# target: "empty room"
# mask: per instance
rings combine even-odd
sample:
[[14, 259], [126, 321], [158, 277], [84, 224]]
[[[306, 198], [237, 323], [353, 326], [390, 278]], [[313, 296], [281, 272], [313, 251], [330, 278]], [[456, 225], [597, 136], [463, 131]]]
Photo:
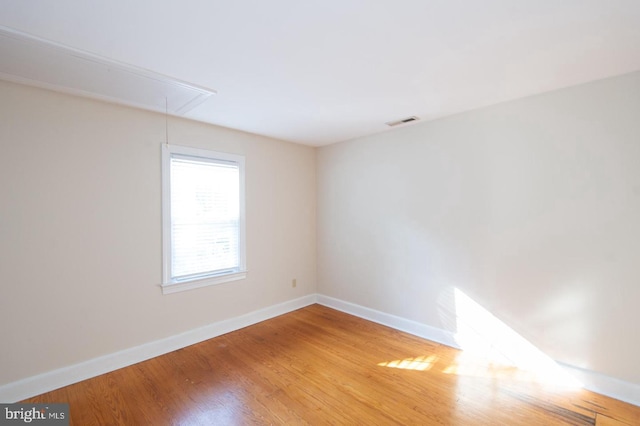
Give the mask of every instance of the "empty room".
[[0, 14], [0, 424], [129, 425], [359, 424], [364, 425], [640, 425], [640, 4], [637, 0], [337, 1], [154, 1], [2, 0]]

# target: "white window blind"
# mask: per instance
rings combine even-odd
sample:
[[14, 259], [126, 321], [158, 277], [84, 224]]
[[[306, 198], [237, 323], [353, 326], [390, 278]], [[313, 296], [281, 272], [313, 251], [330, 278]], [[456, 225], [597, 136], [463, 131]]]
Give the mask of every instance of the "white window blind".
[[165, 207], [165, 231], [167, 240], [165, 244], [165, 281], [164, 285], [168, 285], [244, 272], [243, 215], [243, 157], [173, 146], [167, 148], [165, 168], [168, 168], [168, 194], [164, 194], [169, 201]]
[[171, 160], [171, 221], [172, 249], [172, 278], [178, 280], [204, 274], [214, 274], [239, 270], [239, 169], [237, 164], [181, 156], [173, 154]]

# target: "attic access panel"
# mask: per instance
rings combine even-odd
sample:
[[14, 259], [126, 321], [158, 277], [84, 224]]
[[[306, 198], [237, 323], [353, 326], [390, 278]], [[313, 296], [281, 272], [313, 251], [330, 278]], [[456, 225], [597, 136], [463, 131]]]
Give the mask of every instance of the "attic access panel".
[[203, 102], [217, 92], [146, 70], [117, 62], [30, 36], [0, 28], [0, 78], [7, 80], [83, 96], [160, 112], [167, 112], [173, 115], [183, 115]]

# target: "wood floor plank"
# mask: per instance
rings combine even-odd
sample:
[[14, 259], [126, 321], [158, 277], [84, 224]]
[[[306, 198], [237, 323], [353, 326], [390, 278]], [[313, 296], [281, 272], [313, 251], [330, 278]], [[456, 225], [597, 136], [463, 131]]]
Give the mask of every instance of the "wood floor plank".
[[441, 425], [550, 424], [557, 425], [640, 424], [640, 408], [583, 390], [565, 391], [541, 385], [513, 367], [498, 365], [445, 346], [318, 305], [312, 306], [122, 369], [32, 398], [28, 402], [66, 402], [70, 404], [71, 425], [163, 425], [310, 424]]

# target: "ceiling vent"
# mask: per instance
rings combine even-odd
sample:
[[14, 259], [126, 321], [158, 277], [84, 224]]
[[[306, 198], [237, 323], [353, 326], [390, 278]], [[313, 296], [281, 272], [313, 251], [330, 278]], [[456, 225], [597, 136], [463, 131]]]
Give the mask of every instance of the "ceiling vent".
[[419, 118], [415, 116], [410, 116], [412, 117], [405, 118], [400, 120], [384, 123], [390, 127], [393, 127], [406, 124], [420, 120], [419, 119]]
[[210, 89], [200, 87], [146, 70], [121, 63], [0, 27], [0, 78], [11, 81], [102, 100], [175, 115], [182, 115], [196, 107], [216, 92]]

